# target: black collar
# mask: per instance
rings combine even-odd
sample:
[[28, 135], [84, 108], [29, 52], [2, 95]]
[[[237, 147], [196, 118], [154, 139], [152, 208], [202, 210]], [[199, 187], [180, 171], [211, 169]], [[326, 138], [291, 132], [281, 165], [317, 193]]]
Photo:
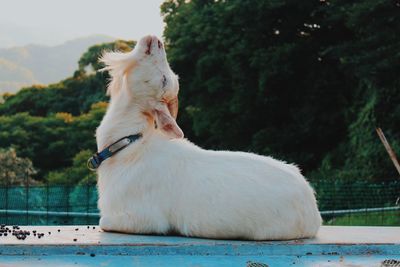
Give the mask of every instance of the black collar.
[[95, 153], [92, 157], [88, 159], [87, 163], [87, 167], [91, 170], [93, 171], [97, 169], [103, 161], [109, 158], [128, 146], [135, 141], [142, 137], [142, 133], [126, 136], [120, 139], [108, 146], [106, 148], [99, 152]]

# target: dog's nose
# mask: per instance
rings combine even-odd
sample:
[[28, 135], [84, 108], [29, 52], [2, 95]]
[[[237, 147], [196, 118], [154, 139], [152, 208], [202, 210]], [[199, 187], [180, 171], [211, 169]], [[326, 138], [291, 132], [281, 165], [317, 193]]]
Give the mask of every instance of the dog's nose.
[[164, 49], [163, 44], [156, 36], [152, 36], [150, 35], [142, 38], [139, 42], [139, 46], [143, 48], [144, 48], [144, 52], [146, 55], [150, 55], [156, 52], [163, 51]]

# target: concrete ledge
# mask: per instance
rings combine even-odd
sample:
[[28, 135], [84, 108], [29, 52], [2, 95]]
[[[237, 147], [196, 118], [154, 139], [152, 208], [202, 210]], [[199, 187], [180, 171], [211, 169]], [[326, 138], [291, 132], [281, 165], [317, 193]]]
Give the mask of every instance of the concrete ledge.
[[[24, 240], [19, 240], [13, 235], [0, 236], [0, 265], [13, 266], [66, 266], [74, 265], [97, 266], [208, 266], [245, 266], [251, 263], [267, 264], [269, 266], [392, 266], [400, 266], [400, 227], [340, 227], [326, 226], [322, 227], [316, 238], [304, 240], [261, 242], [203, 239], [169, 236], [131, 235], [102, 232], [97, 226], [45, 226], [20, 226], [21, 230], [28, 230], [31, 234]], [[38, 239], [38, 233], [44, 233], [42, 237]], [[36, 236], [32, 235], [35, 229]]]

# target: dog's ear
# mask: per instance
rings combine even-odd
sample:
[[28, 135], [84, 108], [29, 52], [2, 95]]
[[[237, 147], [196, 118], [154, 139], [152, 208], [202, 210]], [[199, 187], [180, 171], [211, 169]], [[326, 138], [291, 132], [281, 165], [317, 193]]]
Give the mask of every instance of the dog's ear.
[[168, 136], [172, 138], [183, 138], [184, 136], [183, 132], [176, 122], [176, 119], [178, 107], [178, 99], [174, 98], [173, 100], [167, 103], [163, 102], [157, 104], [152, 111], [158, 127], [163, 132]]
[[99, 58], [99, 62], [101, 62], [106, 66], [99, 71], [108, 71], [111, 77], [111, 80], [108, 86], [107, 91], [107, 95], [111, 96], [115, 95], [120, 91], [122, 84], [124, 75], [135, 67], [137, 63], [132, 52], [128, 53], [116, 52], [103, 52], [102, 56]]
[[174, 98], [167, 103], [168, 109], [170, 113], [176, 121], [176, 119], [178, 114], [178, 110], [179, 104], [178, 97], [176, 97]]

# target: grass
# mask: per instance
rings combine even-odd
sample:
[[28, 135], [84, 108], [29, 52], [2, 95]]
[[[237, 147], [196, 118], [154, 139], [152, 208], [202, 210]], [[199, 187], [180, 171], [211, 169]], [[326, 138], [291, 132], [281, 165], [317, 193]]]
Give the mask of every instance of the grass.
[[394, 211], [372, 212], [366, 213], [362, 213], [350, 214], [342, 216], [324, 220], [324, 225], [331, 225], [354, 226], [400, 226], [400, 213], [399, 209]]

